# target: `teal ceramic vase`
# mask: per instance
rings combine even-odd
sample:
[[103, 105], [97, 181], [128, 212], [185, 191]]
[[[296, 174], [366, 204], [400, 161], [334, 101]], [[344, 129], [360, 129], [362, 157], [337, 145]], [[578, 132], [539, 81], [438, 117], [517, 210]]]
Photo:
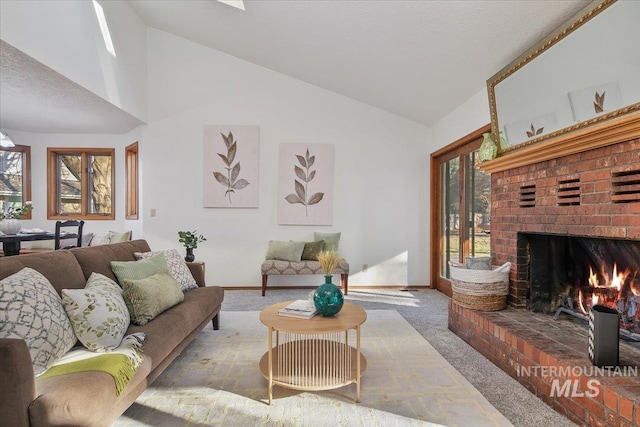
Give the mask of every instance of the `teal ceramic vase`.
[[313, 298], [314, 304], [320, 314], [325, 317], [331, 317], [336, 315], [341, 309], [344, 302], [344, 298], [340, 288], [331, 282], [333, 276], [329, 275], [325, 275], [325, 283], [321, 285], [315, 290]]

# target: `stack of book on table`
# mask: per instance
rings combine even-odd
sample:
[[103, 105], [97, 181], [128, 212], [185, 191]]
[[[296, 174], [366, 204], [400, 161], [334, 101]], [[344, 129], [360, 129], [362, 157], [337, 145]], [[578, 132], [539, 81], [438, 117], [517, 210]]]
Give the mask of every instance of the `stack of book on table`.
[[278, 310], [278, 315], [283, 316], [296, 318], [303, 319], [309, 319], [316, 315], [318, 312], [314, 304], [307, 300], [296, 300], [290, 304]]

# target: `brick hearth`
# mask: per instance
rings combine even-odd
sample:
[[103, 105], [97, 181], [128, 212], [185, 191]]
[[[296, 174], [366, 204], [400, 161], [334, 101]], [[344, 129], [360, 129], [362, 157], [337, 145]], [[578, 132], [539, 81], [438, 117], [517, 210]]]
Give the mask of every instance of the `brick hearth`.
[[[640, 377], [628, 376], [607, 377], [599, 376], [597, 371], [592, 376], [592, 366], [587, 353], [588, 339], [585, 321], [568, 317], [555, 321], [551, 316], [510, 308], [495, 312], [480, 312], [467, 309], [452, 301], [449, 305], [449, 328], [491, 361], [556, 410], [580, 425], [609, 427], [620, 426], [640, 426]], [[600, 382], [597, 396], [551, 397], [552, 382], [556, 378], [561, 386], [566, 379], [578, 380], [577, 395], [590, 391], [587, 383], [592, 377]], [[621, 342], [620, 351], [620, 367], [634, 367], [640, 373], [640, 350]], [[531, 370], [530, 375], [518, 376], [519, 368], [536, 367], [576, 368], [570, 377], [541, 375], [546, 372]]]

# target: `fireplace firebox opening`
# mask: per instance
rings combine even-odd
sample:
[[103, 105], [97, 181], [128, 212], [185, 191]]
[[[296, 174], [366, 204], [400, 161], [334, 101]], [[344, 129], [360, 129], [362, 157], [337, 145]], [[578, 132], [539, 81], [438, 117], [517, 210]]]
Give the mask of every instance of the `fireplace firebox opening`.
[[619, 239], [522, 233], [517, 240], [523, 245], [528, 256], [528, 274], [529, 278], [528, 299], [528, 307], [531, 311], [558, 315], [563, 312], [587, 319], [591, 306], [600, 305], [617, 310], [620, 314], [620, 330], [630, 339], [640, 341], [640, 241]]

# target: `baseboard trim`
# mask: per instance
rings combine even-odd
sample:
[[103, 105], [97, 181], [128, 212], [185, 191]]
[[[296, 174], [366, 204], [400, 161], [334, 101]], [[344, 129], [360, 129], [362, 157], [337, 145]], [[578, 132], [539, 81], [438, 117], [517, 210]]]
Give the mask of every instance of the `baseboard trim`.
[[[428, 285], [353, 285], [349, 284], [349, 290], [356, 289], [393, 289], [409, 291], [424, 289], [433, 289]], [[270, 290], [301, 289], [316, 289], [318, 286], [273, 286], [269, 285], [267, 289]], [[222, 286], [223, 289], [231, 291], [236, 290], [261, 290], [261, 286]]]

